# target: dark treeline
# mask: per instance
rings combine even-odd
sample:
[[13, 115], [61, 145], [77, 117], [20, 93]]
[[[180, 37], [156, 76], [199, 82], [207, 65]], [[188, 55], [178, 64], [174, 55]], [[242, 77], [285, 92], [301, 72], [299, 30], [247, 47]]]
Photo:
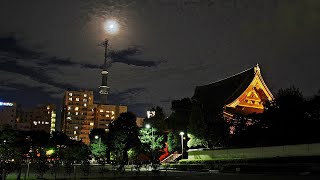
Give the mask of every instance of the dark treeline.
[[[320, 141], [320, 135], [317, 130], [320, 124], [320, 91], [311, 97], [305, 98], [299, 89], [293, 87], [285, 89], [280, 89], [276, 95], [274, 100], [266, 103], [264, 112], [260, 114], [252, 114], [245, 116], [237, 114], [231, 119], [226, 120], [223, 116], [223, 108], [219, 111], [209, 112], [199, 103], [195, 100], [187, 98], [176, 100], [172, 102], [172, 114], [166, 119], [169, 131], [175, 133], [178, 131], [183, 131], [188, 133], [188, 147], [193, 148], [206, 147], [204, 148], [225, 147], [241, 147], [258, 146], [281, 145], [289, 144], [312, 143]], [[229, 134], [231, 129], [234, 134]]]

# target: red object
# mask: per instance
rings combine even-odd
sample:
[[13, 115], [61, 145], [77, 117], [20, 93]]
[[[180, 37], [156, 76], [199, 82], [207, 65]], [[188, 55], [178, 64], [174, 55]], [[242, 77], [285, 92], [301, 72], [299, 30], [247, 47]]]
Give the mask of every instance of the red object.
[[169, 151], [168, 150], [168, 145], [166, 141], [165, 146], [164, 150], [163, 148], [164, 154], [159, 157], [160, 162], [161, 161], [170, 155]]

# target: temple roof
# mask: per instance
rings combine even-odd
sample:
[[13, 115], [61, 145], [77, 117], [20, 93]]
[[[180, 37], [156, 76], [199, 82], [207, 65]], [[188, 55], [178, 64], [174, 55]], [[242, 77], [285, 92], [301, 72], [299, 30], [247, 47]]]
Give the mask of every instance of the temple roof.
[[259, 66], [256, 66], [237, 74], [227, 78], [214, 82], [210, 84], [196, 87], [194, 95], [192, 99], [196, 100], [202, 104], [203, 104], [206, 109], [214, 110], [218, 110], [237, 99], [248, 87], [253, 80], [256, 74], [256, 69]]

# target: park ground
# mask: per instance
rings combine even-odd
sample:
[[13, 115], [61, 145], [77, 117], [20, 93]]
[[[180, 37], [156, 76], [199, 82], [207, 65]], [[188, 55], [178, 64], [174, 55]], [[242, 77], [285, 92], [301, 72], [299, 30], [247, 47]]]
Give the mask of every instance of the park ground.
[[[307, 172], [292, 172], [260, 173], [262, 172], [256, 173], [255, 172], [249, 173], [222, 173], [218, 171], [214, 170], [207, 171], [203, 172], [193, 171], [178, 171], [170, 169], [171, 170], [162, 170], [155, 172], [148, 170], [142, 168], [138, 175], [135, 169], [127, 168], [125, 172], [121, 173], [117, 171], [112, 171], [110, 168], [106, 167], [102, 173], [100, 166], [94, 166], [90, 168], [90, 173], [86, 175], [81, 171], [80, 167], [76, 167], [76, 173], [72, 172], [73, 173], [66, 174], [63, 168], [61, 168], [54, 173], [49, 171], [47, 171], [43, 177], [43, 179], [56, 179], [60, 180], [65, 179], [133, 179], [137, 180], [152, 179], [158, 180], [163, 179], [168, 180], [175, 179], [188, 180], [195, 179], [204, 180], [208, 179], [225, 180], [239, 179], [252, 180], [281, 180], [285, 179], [296, 180], [316, 180], [320, 179], [320, 174], [314, 174]], [[21, 179], [26, 179], [30, 180], [35, 179], [39, 179], [37, 174], [31, 168], [29, 176], [26, 176], [26, 172], [22, 170]], [[17, 175], [15, 173], [11, 173], [6, 179], [17, 179]]]

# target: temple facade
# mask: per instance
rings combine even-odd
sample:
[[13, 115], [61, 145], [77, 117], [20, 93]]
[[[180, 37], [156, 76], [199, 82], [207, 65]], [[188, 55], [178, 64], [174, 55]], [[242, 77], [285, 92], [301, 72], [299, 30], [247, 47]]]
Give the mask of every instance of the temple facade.
[[212, 116], [223, 115], [226, 119], [231, 118], [235, 115], [238, 114], [246, 116], [246, 115], [254, 113], [262, 113], [264, 110], [264, 106], [266, 102], [275, 99], [264, 81], [262, 77], [261, 72], [259, 65], [256, 66], [237, 74], [219, 81], [214, 82], [210, 84], [196, 87], [194, 95], [192, 99], [200, 104], [203, 109], [207, 112], [208, 116]]

